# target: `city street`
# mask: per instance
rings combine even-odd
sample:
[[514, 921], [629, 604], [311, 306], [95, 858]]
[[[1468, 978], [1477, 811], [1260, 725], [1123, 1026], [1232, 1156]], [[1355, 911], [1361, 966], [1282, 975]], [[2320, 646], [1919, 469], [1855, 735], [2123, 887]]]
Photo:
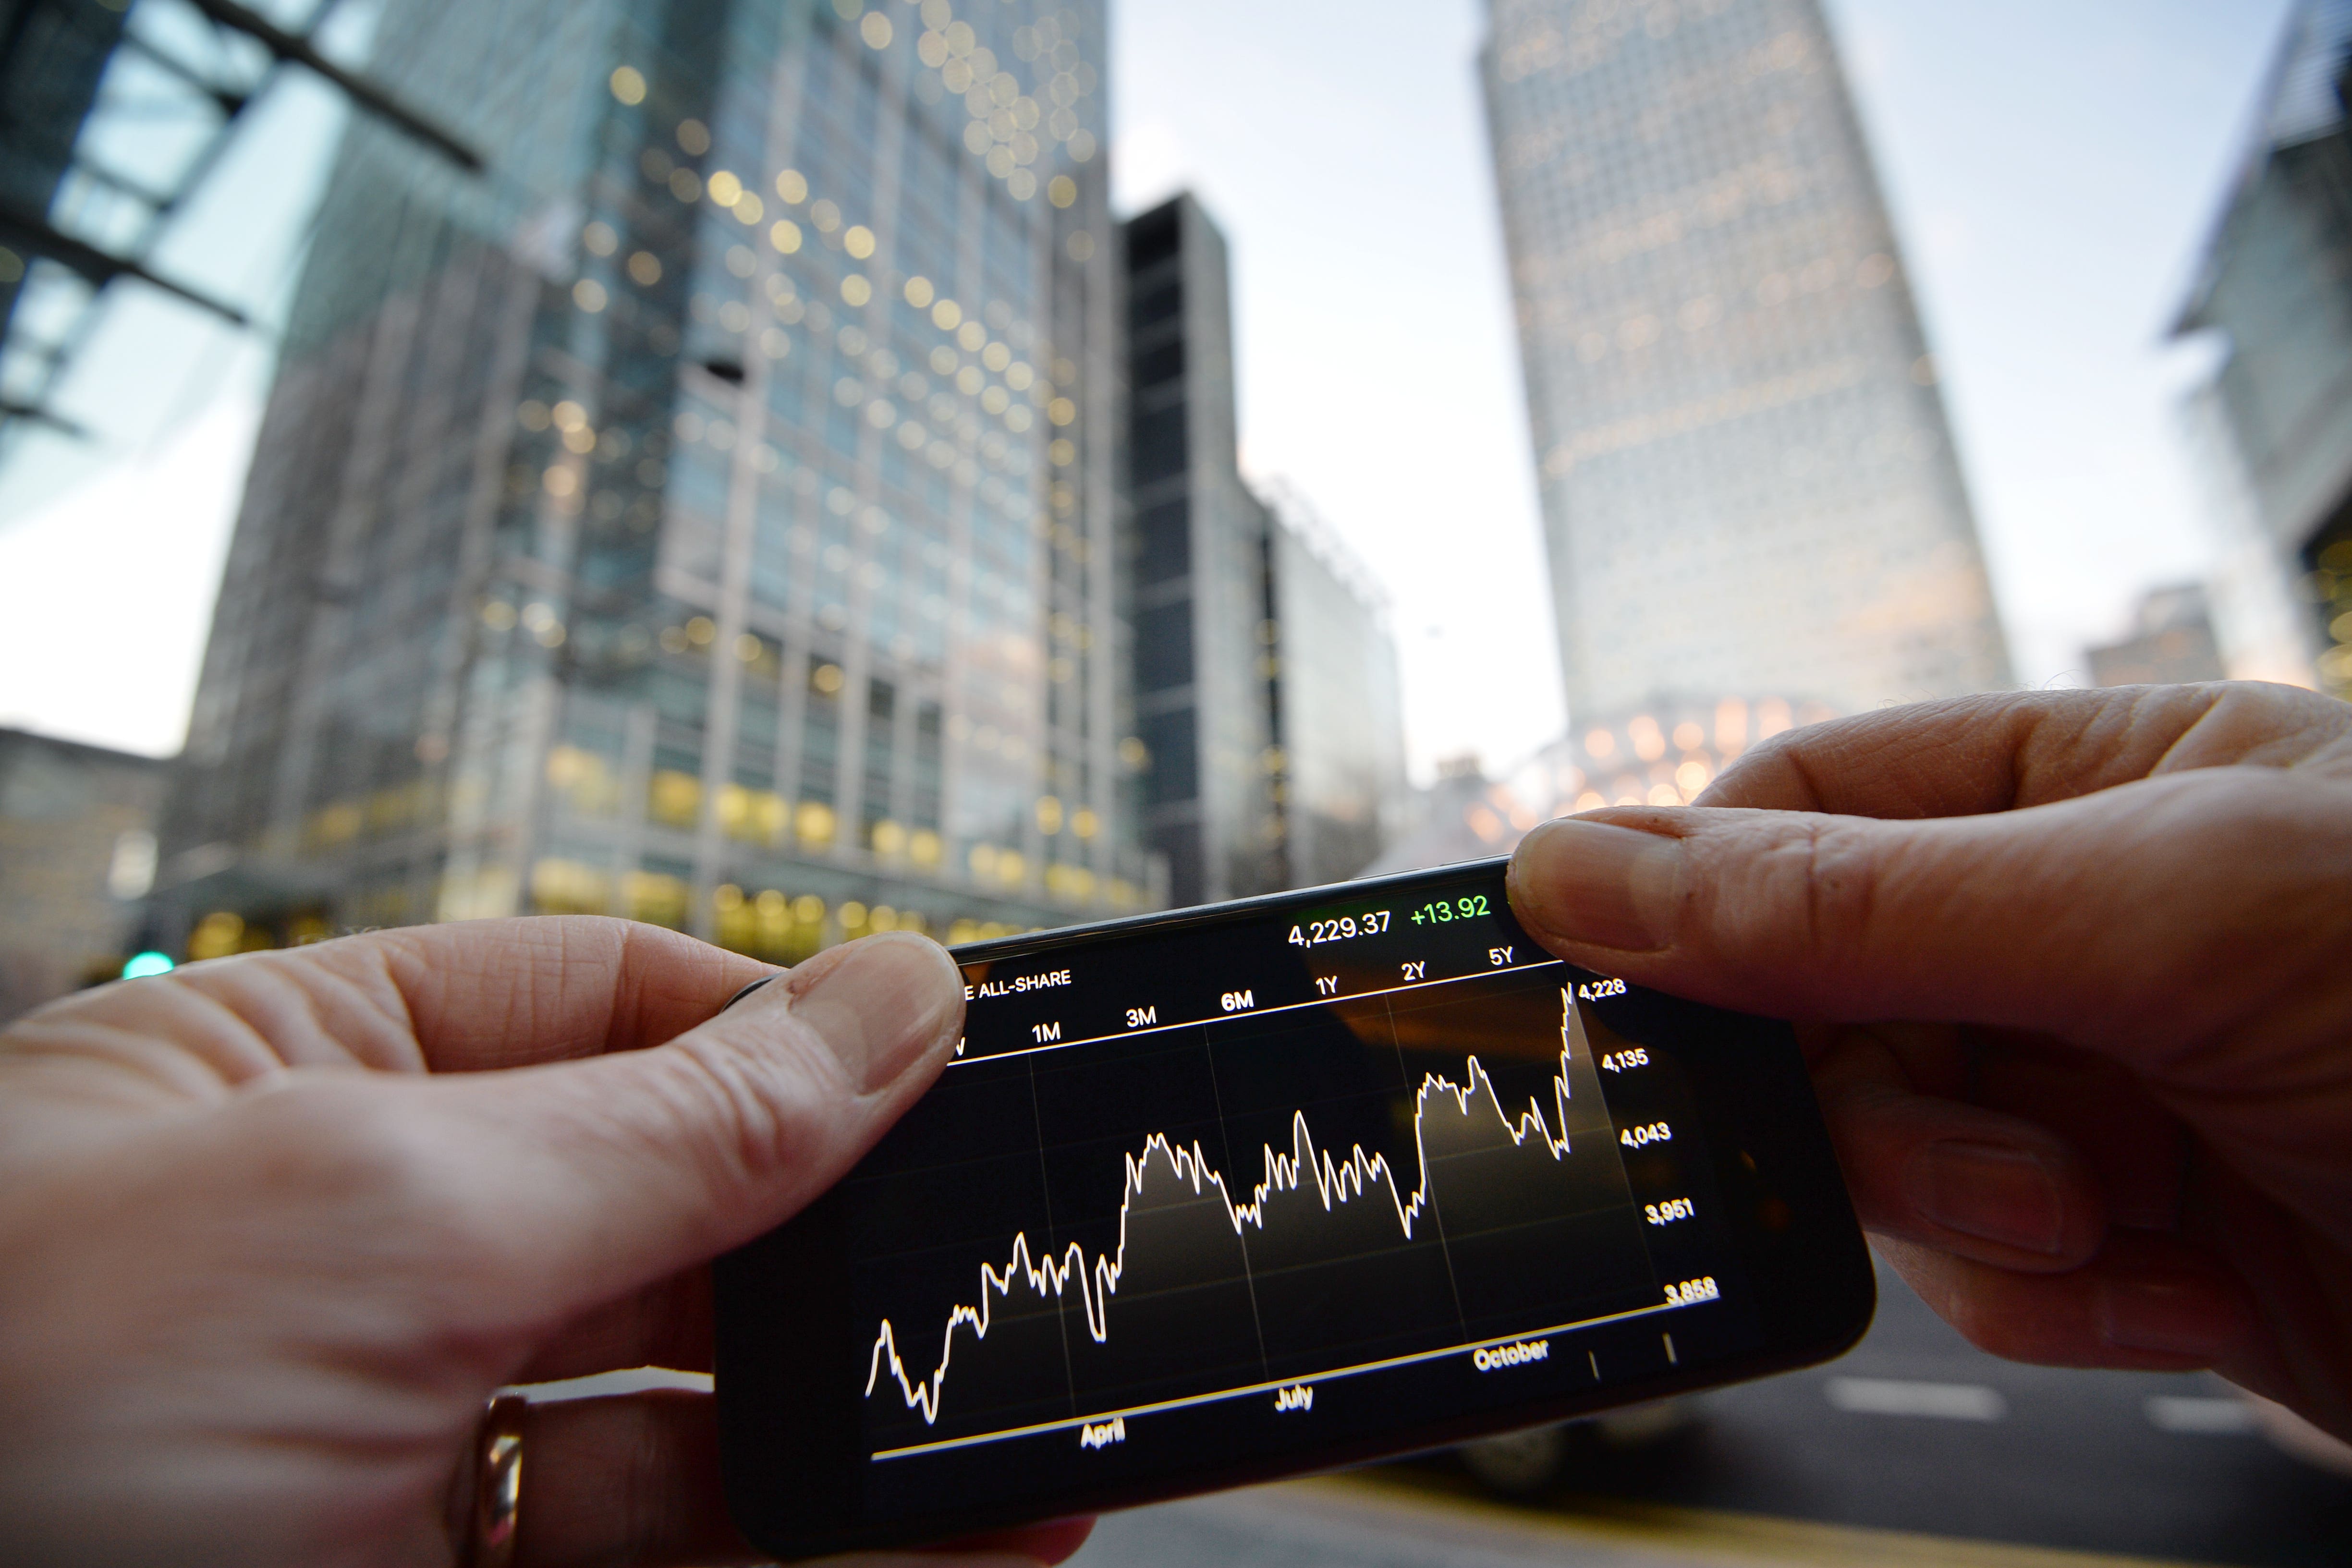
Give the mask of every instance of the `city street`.
[[1706, 1396], [1690, 1426], [1646, 1450], [1585, 1453], [1556, 1489], [1514, 1503], [1486, 1493], [1449, 1455], [1335, 1479], [1227, 1495], [1108, 1518], [1076, 1562], [1085, 1568], [1218, 1563], [1264, 1568], [1494, 1567], [1539, 1562], [1595, 1566], [1805, 1562], [2019, 1564], [2143, 1560], [2301, 1567], [2352, 1561], [2352, 1483], [2289, 1458], [2255, 1432], [2217, 1379], [2079, 1372], [2013, 1365], [1974, 1352], [1883, 1269], [1879, 1319], [1864, 1344], [1839, 1364]]

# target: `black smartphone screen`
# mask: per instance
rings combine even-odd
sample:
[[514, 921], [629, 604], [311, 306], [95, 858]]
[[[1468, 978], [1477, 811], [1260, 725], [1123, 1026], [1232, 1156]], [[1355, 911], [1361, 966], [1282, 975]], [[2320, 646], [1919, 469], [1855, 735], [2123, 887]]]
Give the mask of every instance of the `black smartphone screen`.
[[1871, 1273], [1788, 1028], [1680, 1001], [1568, 966], [1531, 942], [1510, 914], [1498, 862], [960, 950], [968, 994], [964, 1039], [938, 1084], [824, 1201], [720, 1266], [719, 1387], [730, 1506], [756, 1543], [788, 1553], [910, 1541], [1326, 1466], [1820, 1359], [1851, 1343], [1869, 1319]]

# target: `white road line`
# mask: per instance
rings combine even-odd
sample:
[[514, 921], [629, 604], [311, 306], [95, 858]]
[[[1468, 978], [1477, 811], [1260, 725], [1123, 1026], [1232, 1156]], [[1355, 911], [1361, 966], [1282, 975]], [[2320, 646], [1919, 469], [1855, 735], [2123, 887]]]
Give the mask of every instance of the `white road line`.
[[2259, 1421], [2253, 1407], [2242, 1399], [2226, 1396], [2158, 1396], [2147, 1398], [2144, 1408], [2150, 1423], [2161, 1431], [2180, 1434], [2216, 1435], [2242, 1435], [2256, 1432]]
[[1991, 1422], [2001, 1420], [2008, 1412], [2007, 1402], [1998, 1391], [1985, 1385], [1841, 1376], [1828, 1379], [1824, 1395], [1834, 1407], [1851, 1413]]

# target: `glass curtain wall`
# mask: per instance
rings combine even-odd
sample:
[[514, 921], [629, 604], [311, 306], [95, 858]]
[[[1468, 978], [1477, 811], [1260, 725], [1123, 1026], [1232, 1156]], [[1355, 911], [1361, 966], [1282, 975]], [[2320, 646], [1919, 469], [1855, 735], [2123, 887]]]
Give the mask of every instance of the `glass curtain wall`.
[[362, 122], [351, 131], [325, 207], [233, 549], [166, 850], [171, 905], [193, 923], [216, 904], [284, 940], [341, 926], [540, 910], [614, 913], [687, 928], [774, 958], [898, 925], [958, 937], [1143, 906], [1161, 884], [1127, 811], [1125, 632], [1112, 567], [1115, 291], [1102, 170], [1104, 20], [1101, 5], [610, 0], [602, 5], [394, 0], [375, 68], [491, 151], [492, 175], [467, 182]]

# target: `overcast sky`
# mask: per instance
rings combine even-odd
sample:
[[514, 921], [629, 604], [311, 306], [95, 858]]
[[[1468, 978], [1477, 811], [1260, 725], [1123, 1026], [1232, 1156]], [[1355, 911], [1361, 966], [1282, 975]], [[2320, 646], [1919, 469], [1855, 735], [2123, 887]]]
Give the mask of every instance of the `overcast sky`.
[[[1466, 750], [1500, 770], [1556, 734], [1563, 723], [1509, 307], [1473, 63], [1485, 11], [1478, 0], [1115, 0], [1113, 169], [1119, 204], [1133, 211], [1186, 185], [1205, 200], [1233, 246], [1244, 464], [1302, 489], [1389, 588], [1405, 682], [1407, 737], [1416, 774]], [[2116, 633], [2140, 589], [2196, 575], [2209, 554], [2171, 410], [2200, 355], [2163, 343], [2162, 330], [2244, 138], [2254, 92], [2286, 13], [2283, 0], [1830, 0], [1830, 9], [1938, 356], [2021, 682], [2079, 683], [2084, 644]], [[98, 464], [59, 465], [0, 487], [0, 721], [154, 753], [177, 747], [262, 382], [257, 362], [202, 326], [171, 326], [160, 311], [126, 319], [78, 389], [89, 410], [130, 409]], [[199, 216], [224, 285], [248, 297], [277, 286], [333, 125], [331, 108], [289, 95], [280, 129]]]

